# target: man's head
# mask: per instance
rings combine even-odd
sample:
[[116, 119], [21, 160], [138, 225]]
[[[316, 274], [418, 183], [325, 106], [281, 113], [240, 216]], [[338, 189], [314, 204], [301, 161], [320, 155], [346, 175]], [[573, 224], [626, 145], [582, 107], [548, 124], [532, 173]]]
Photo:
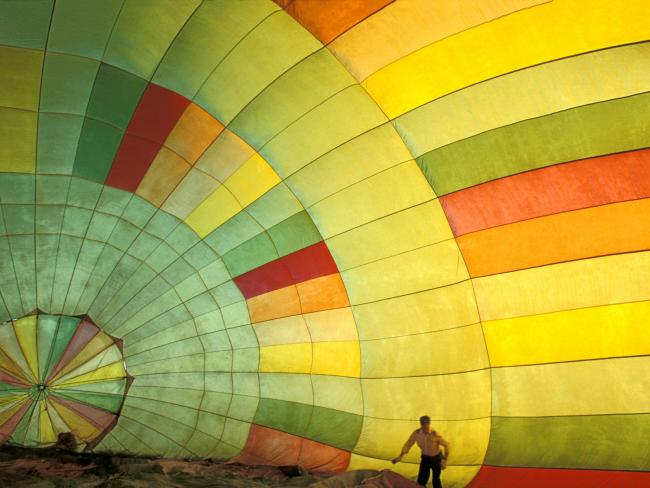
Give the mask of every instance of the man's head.
[[429, 431], [430, 429], [430, 417], [425, 415], [420, 417], [420, 422], [421, 428], [425, 431]]

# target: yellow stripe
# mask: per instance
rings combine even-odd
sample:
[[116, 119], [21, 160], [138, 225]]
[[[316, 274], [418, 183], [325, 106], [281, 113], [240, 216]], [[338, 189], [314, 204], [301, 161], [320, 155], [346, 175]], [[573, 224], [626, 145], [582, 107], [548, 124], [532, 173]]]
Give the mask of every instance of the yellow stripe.
[[63, 377], [92, 358], [95, 357], [114, 343], [114, 339], [101, 332], [94, 336], [91, 340], [55, 377]]
[[56, 411], [62, 419], [78, 438], [86, 442], [96, 437], [99, 433], [98, 429], [73, 411], [59, 403], [50, 402], [50, 405], [53, 405]]
[[0, 425], [1, 425], [10, 420], [13, 415], [19, 410], [27, 399], [27, 395], [25, 395], [23, 399], [15, 403], [15, 405], [8, 407], [4, 410], [0, 411]]
[[229, 178], [223, 183], [234, 195], [242, 207], [247, 206], [280, 182], [280, 178], [267, 162], [256, 152], [250, 159]]
[[312, 355], [312, 346], [309, 342], [302, 344], [291, 344], [260, 347], [260, 355], [259, 372], [265, 372], [310, 373], [311, 369]]
[[15, 334], [21, 349], [32, 373], [34, 378], [39, 378], [37, 340], [36, 336], [37, 324], [37, 318], [36, 314], [31, 316], [25, 317], [14, 322], [14, 326]]
[[564, 263], [474, 279], [473, 282], [480, 314], [483, 321], [534, 315], [552, 312], [596, 306], [650, 300], [650, 252], [646, 252], [623, 254]]
[[429, 101], [459, 89], [496, 76], [529, 66], [585, 52], [647, 39], [650, 26], [647, 0], [630, 0], [614, 3], [608, 0], [555, 0], [555, 1], [507, 16], [432, 44], [381, 69], [364, 81], [363, 85], [389, 116], [393, 118]]
[[565, 361], [650, 354], [650, 301], [604, 306], [487, 322], [483, 324], [485, 338], [492, 366], [507, 366], [546, 363]]
[[126, 376], [126, 374], [123, 361], [118, 361], [116, 362], [90, 372], [70, 379], [62, 383], [59, 383], [55, 386], [58, 388], [76, 384], [87, 383], [92, 383], [111, 379], [122, 378]]
[[40, 425], [39, 424], [40, 442], [46, 444], [55, 443], [57, 439], [53, 426], [48, 413], [47, 405], [45, 400], [41, 400], [39, 403], [40, 415], [39, 419]]
[[321, 342], [313, 344], [313, 359], [312, 374], [317, 374], [337, 376], [360, 377], [360, 350], [358, 341], [346, 341], [344, 342]]
[[185, 222], [202, 238], [207, 235], [240, 211], [241, 207], [235, 198], [226, 187], [220, 186], [208, 197], [190, 213]]

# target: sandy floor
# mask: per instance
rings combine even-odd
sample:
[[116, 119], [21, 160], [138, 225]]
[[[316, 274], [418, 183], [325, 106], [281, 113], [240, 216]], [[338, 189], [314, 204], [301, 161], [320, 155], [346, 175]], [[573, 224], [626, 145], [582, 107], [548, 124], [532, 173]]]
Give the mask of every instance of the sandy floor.
[[68, 453], [56, 450], [36, 450], [6, 447], [0, 450], [0, 487], [80, 487], [84, 488], [159, 487], [231, 487], [235, 488], [294, 487], [329, 488], [350, 488], [360, 486], [368, 488], [412, 488], [418, 486], [391, 471], [355, 471], [331, 476], [306, 472], [295, 466], [280, 467], [250, 466], [204, 461], [179, 461]]

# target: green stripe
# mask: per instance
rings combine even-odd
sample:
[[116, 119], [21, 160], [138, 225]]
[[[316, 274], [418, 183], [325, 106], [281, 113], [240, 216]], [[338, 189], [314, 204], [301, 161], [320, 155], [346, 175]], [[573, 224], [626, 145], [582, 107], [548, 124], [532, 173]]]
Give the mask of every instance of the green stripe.
[[117, 413], [119, 410], [123, 400], [123, 395], [118, 395], [94, 393], [86, 393], [66, 391], [59, 389], [52, 396], [63, 398], [101, 409], [113, 413]]
[[259, 406], [254, 420], [257, 424], [272, 428], [346, 450], [352, 450], [358, 440], [361, 430], [363, 420], [362, 416], [327, 408], [279, 400], [267, 399], [260, 399]]
[[437, 195], [442, 195], [498, 178], [559, 163], [613, 153], [642, 148], [650, 146], [650, 133], [647, 128], [650, 117], [650, 94], [646, 93], [629, 97], [583, 106], [506, 126], [430, 151], [417, 159], [419, 165]]
[[322, 240], [321, 236], [308, 213], [303, 210], [270, 228], [269, 233], [275, 245], [280, 256], [284, 256], [314, 244]]
[[39, 315], [37, 318], [37, 342], [38, 354], [39, 376], [39, 381], [44, 381], [46, 377], [47, 369], [52, 352], [52, 348], [58, 328], [59, 317], [48, 315]]
[[24, 444], [31, 418], [34, 410], [37, 404], [36, 402], [33, 402], [24, 415], [18, 424], [11, 437], [8, 442], [19, 444]]
[[239, 276], [251, 270], [277, 259], [278, 255], [274, 245], [269, 236], [266, 232], [263, 232], [237, 246], [223, 256], [223, 260], [228, 270], [233, 277]]
[[491, 437], [485, 463], [497, 466], [519, 466], [549, 468], [573, 468], [648, 471], [650, 466], [650, 414], [630, 414], [626, 415], [607, 415], [548, 417], [494, 417], [492, 421]]
[[52, 370], [58, 362], [65, 349], [77, 328], [77, 327], [80, 322], [80, 318], [66, 316], [62, 316], [59, 321], [57, 331], [56, 337], [52, 346], [47, 364], [46, 372], [46, 376], [50, 374]]

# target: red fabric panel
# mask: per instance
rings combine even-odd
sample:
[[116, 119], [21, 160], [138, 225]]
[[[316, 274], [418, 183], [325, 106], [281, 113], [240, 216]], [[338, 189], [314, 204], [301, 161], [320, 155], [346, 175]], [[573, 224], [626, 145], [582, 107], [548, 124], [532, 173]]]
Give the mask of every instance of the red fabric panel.
[[162, 145], [182, 114], [190, 103], [188, 99], [172, 91], [154, 84], [150, 83], [144, 93], [131, 119], [127, 132], [158, 143]]
[[251, 298], [293, 284], [293, 280], [286, 267], [282, 262], [280, 258], [261, 266], [233, 279], [246, 299]]
[[333, 259], [325, 242], [323, 241], [288, 255], [282, 258], [293, 278], [295, 283], [299, 283], [305, 281], [322, 276], [338, 273], [338, 269]]
[[114, 422], [116, 415], [94, 407], [76, 402], [65, 399], [57, 396], [52, 395], [48, 397], [48, 401], [61, 404], [87, 420], [101, 431], [105, 430], [107, 428]]
[[551, 469], [483, 466], [478, 474], [468, 486], [468, 488], [491, 488], [495, 487], [504, 488], [546, 488], [550, 487], [557, 488], [617, 488], [650, 487], [650, 472], [564, 469]]
[[91, 339], [99, 332], [99, 328], [94, 324], [85, 320], [83, 320], [77, 328], [73, 336], [70, 340], [57, 364], [45, 382], [47, 383], [52, 380], [65, 365], [76, 356]]
[[318, 243], [268, 263], [250, 271], [234, 279], [246, 299], [318, 277], [338, 273], [337, 267], [324, 241]]
[[18, 424], [25, 414], [30, 406], [32, 405], [32, 401], [28, 399], [25, 403], [10, 419], [0, 426], [0, 445], [7, 441], [10, 438]]
[[650, 197], [650, 148], [556, 165], [492, 181], [443, 196], [440, 200], [455, 236], [536, 217], [616, 202]]
[[350, 453], [346, 451], [307, 439], [252, 423], [247, 443], [241, 454], [230, 461], [246, 464], [269, 465], [300, 465], [310, 470], [330, 473], [345, 471], [349, 465]]
[[24, 382], [24, 380], [18, 378], [9, 372], [8, 372], [0, 368], [0, 382], [23, 388], [28, 388], [30, 385]]
[[161, 144], [149, 141], [133, 134], [128, 133], [124, 136], [107, 178], [106, 183], [108, 185], [128, 191], [135, 192], [138, 186], [161, 148]]

